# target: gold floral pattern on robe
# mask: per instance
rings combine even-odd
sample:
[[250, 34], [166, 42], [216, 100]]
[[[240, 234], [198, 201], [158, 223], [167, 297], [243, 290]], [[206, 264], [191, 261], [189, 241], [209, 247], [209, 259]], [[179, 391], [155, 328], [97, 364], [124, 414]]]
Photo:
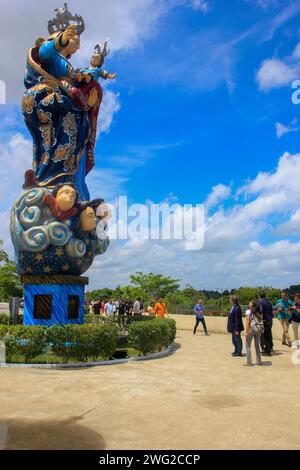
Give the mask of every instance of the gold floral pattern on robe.
[[26, 94], [23, 96], [22, 103], [22, 111], [23, 113], [32, 114], [33, 110], [36, 106], [37, 104], [35, 100], [35, 95], [31, 94]]

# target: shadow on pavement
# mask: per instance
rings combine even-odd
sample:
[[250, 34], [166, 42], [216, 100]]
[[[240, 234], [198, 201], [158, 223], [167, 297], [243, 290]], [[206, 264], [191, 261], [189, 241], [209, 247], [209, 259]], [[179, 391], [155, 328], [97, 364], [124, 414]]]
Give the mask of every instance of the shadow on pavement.
[[78, 422], [82, 419], [77, 417], [64, 420], [56, 420], [52, 421], [46, 420], [35, 421], [28, 419], [1, 419], [0, 424], [2, 442], [0, 442], [0, 447], [4, 450], [101, 450], [105, 448], [105, 444], [101, 435]]

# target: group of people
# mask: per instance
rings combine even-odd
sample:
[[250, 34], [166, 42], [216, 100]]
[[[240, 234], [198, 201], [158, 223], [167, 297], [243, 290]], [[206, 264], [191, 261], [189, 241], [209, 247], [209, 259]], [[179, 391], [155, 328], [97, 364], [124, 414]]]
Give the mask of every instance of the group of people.
[[[243, 348], [242, 332], [244, 332], [246, 346], [247, 362], [246, 366], [253, 366], [252, 361], [251, 346], [253, 339], [255, 345], [257, 364], [262, 366], [262, 361], [261, 356], [272, 356], [273, 352], [273, 337], [272, 333], [273, 319], [277, 317], [280, 322], [282, 329], [282, 345], [292, 347], [292, 343], [289, 331], [290, 325], [292, 325], [294, 340], [294, 346], [300, 349], [300, 293], [296, 293], [292, 301], [289, 297], [287, 290], [283, 290], [281, 297], [273, 306], [271, 302], [267, 300], [265, 292], [261, 291], [259, 295], [259, 300], [252, 300], [249, 304], [249, 308], [243, 313], [237, 296], [230, 296], [231, 308], [228, 317], [227, 330], [232, 336], [232, 341], [234, 348], [232, 355], [234, 357], [241, 357]], [[196, 322], [194, 330], [195, 335], [200, 321], [203, 326], [204, 334], [208, 335], [204, 317], [204, 308], [201, 300], [200, 299], [193, 309], [196, 317]], [[243, 316], [245, 320], [243, 323]]]
[[117, 299], [119, 300], [110, 299], [107, 301], [99, 300], [90, 302], [89, 307], [89, 313], [96, 315], [100, 315], [108, 317], [118, 315], [136, 316], [137, 315], [149, 315], [163, 318], [168, 315], [168, 312], [165, 303], [161, 297], [156, 303], [152, 301], [146, 309], [145, 309], [141, 299], [138, 298], [133, 302], [129, 300]]

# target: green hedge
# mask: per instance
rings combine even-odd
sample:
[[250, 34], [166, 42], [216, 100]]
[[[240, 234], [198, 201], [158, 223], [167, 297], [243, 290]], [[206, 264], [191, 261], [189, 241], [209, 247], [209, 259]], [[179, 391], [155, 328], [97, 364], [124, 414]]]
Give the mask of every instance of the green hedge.
[[[5, 313], [0, 313], [0, 325], [9, 325], [10, 323], [10, 318], [9, 314]], [[19, 324], [23, 324], [23, 314], [19, 314], [18, 317], [17, 323]]]
[[166, 323], [169, 331], [169, 345], [170, 345], [174, 342], [176, 335], [176, 322], [174, 319], [166, 318], [157, 318], [156, 321], [162, 321]]
[[11, 362], [13, 355], [23, 355], [27, 364], [39, 355], [44, 353], [47, 347], [46, 338], [46, 328], [39, 326], [26, 327], [22, 325], [6, 326], [2, 325], [0, 329], [0, 339], [4, 342], [6, 349], [6, 361]]
[[100, 315], [95, 315], [89, 314], [84, 316], [85, 324], [95, 324], [112, 323], [118, 325], [121, 334], [128, 334], [129, 328], [132, 323], [138, 322], [149, 321], [155, 319], [155, 316], [143, 315], [113, 315], [108, 317], [104, 317]]
[[163, 319], [157, 318], [150, 322], [136, 322], [131, 324], [129, 328], [129, 341], [143, 355], [160, 351], [165, 347], [169, 346], [174, 341], [176, 334], [176, 322], [171, 319]]
[[6, 361], [11, 363], [13, 356], [24, 356], [26, 362], [31, 362], [36, 357], [47, 352], [49, 349], [65, 363], [72, 359], [76, 361], [83, 362], [91, 358], [95, 360], [100, 356], [104, 359], [108, 359], [113, 353], [117, 347], [118, 333], [118, 327], [111, 323], [100, 325], [77, 325], [69, 324], [64, 326], [60, 325], [55, 325], [49, 328], [40, 326], [4, 325], [0, 325], [0, 340], [4, 341], [6, 349]]
[[5, 313], [0, 313], [0, 325], [8, 325], [9, 323], [9, 315]]
[[84, 316], [84, 320], [85, 324], [102, 324], [106, 322], [106, 317], [104, 317], [100, 315], [87, 314], [85, 315]]

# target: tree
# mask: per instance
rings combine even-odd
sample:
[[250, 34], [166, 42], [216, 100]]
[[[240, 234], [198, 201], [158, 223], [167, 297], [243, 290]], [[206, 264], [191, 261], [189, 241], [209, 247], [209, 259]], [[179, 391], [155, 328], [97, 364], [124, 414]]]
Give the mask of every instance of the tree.
[[143, 292], [147, 295], [148, 299], [157, 299], [160, 297], [166, 297], [168, 294], [176, 292], [179, 288], [179, 279], [173, 279], [170, 277], [164, 277], [163, 275], [150, 273], [148, 274], [144, 274], [141, 272], [136, 272], [135, 274], [130, 276], [131, 283], [139, 288]]
[[0, 239], [0, 300], [4, 301], [8, 301], [12, 297], [23, 297], [23, 289], [20, 281], [20, 277], [17, 273], [16, 266], [14, 262], [9, 260], [7, 253], [2, 249], [3, 242]]
[[289, 293], [292, 298], [296, 293], [300, 293], [300, 285], [291, 285], [289, 288]]

